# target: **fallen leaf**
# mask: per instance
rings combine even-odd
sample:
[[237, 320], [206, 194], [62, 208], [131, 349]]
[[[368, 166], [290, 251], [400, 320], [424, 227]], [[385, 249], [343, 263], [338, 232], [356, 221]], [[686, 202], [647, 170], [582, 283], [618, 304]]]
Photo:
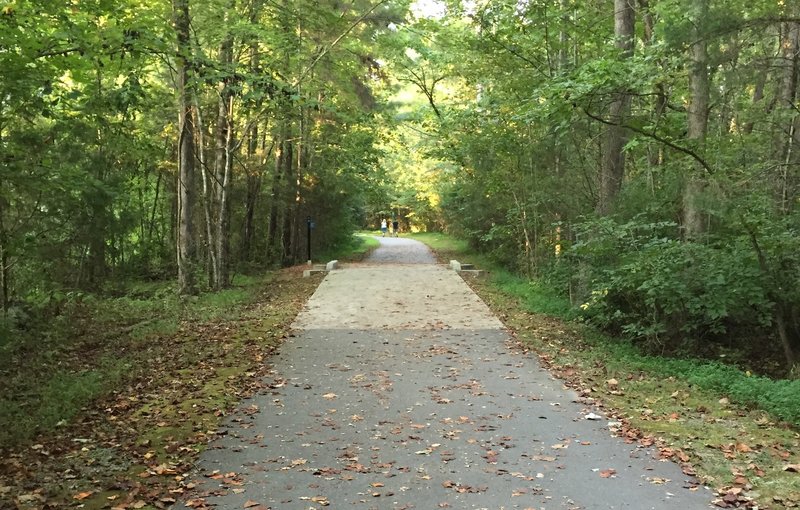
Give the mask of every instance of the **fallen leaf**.
[[82, 492], [77, 494], [73, 496], [73, 499], [80, 501], [84, 500], [88, 498], [93, 495], [93, 491], [85, 491], [87, 492]]
[[257, 506], [261, 504], [260, 503], [256, 501], [252, 500], [248, 500], [244, 503], [243, 507], [246, 508], [252, 508]]
[[323, 398], [330, 400], [336, 399], [338, 396], [337, 394], [333, 393], [327, 393], [323, 395]]
[[615, 475], [617, 470], [613, 469], [606, 469], [608, 470], [604, 470], [600, 471], [600, 477], [603, 478], [609, 478]]
[[800, 464], [787, 464], [789, 465], [785, 465], [782, 469], [784, 471], [791, 472], [800, 473]]

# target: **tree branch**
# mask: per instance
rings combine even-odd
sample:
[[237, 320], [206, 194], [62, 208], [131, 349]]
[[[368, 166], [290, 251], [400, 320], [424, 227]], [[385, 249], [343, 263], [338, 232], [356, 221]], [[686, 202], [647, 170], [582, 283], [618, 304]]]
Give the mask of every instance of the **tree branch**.
[[369, 9], [354, 22], [325, 49], [321, 52], [317, 56], [311, 63], [300, 75], [294, 83], [292, 87], [296, 87], [327, 53], [331, 50], [359, 24], [376, 9], [381, 5], [387, 2], [389, 0], [381, 0]]
[[584, 108], [582, 108], [585, 114], [592, 119], [607, 125], [614, 126], [619, 126], [657, 141], [673, 149], [683, 153], [691, 157], [705, 169], [710, 174], [714, 174], [714, 169], [699, 155], [694, 151], [688, 148], [676, 144], [654, 133], [649, 132], [637, 127], [620, 123], [615, 123], [602, 118], [593, 114]]

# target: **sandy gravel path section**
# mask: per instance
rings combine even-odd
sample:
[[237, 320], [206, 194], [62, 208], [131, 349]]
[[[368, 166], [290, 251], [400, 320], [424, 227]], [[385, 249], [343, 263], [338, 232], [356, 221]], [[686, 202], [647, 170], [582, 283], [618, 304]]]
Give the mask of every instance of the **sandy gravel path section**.
[[343, 269], [330, 272], [294, 322], [293, 327], [301, 330], [324, 329], [388, 330], [431, 329], [502, 329], [503, 325], [467, 285], [456, 272], [434, 264], [383, 265], [369, 263], [349, 266]]

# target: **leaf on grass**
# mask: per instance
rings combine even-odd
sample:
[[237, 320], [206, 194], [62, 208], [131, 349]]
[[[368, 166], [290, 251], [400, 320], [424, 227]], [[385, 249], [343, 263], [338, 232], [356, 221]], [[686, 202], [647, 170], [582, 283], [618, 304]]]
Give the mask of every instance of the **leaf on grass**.
[[177, 470], [175, 468], [165, 464], [161, 464], [152, 469], [158, 475], [172, 475], [177, 474]]
[[783, 467], [782, 470], [785, 471], [789, 472], [800, 473], [800, 464], [788, 464]]
[[82, 492], [77, 494], [73, 496], [73, 499], [80, 501], [82, 501], [88, 498], [93, 495], [93, 491], [85, 491], [87, 492]]

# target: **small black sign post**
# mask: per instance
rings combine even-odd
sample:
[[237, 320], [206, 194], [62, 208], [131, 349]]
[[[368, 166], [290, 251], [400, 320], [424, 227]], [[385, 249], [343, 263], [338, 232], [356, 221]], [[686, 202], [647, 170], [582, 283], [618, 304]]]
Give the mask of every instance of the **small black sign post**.
[[307, 216], [307, 263], [310, 267], [312, 265], [311, 250], [311, 236], [312, 232], [313, 224], [311, 216]]

